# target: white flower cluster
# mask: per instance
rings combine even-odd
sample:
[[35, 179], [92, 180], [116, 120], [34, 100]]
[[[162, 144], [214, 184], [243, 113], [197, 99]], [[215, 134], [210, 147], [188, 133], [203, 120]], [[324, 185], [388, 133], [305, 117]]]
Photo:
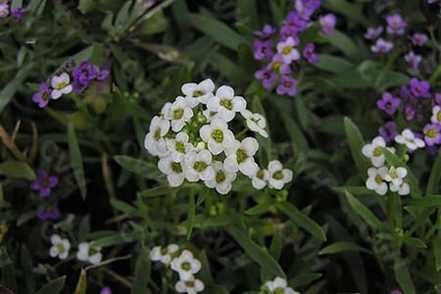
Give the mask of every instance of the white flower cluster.
[[260, 293], [269, 294], [298, 294], [300, 293], [296, 291], [289, 287], [286, 280], [280, 277], [276, 277], [273, 281], [269, 281], [264, 284]]
[[205, 286], [203, 282], [194, 276], [196, 274], [201, 270], [201, 263], [198, 259], [194, 257], [191, 251], [185, 249], [180, 251], [178, 244], [171, 244], [163, 247], [157, 246], [152, 249], [150, 253], [150, 259], [153, 261], [158, 261], [167, 266], [170, 266], [172, 270], [178, 273], [179, 279], [175, 286], [175, 290], [179, 293], [195, 294], [204, 290]]
[[177, 97], [173, 103], [166, 103], [161, 110], [161, 115], [153, 117], [144, 144], [149, 153], [160, 158], [158, 164], [160, 171], [166, 175], [170, 186], [175, 187], [180, 186], [184, 181], [193, 182], [203, 181], [207, 187], [216, 189], [219, 194], [228, 194], [239, 172], [252, 180], [253, 185], [257, 190], [268, 186], [275, 189], [280, 189], [292, 180], [292, 171], [285, 169], [279, 161], [272, 161], [269, 165], [267, 170], [260, 169], [254, 157], [259, 148], [257, 140], [253, 137], [240, 138], [244, 132], [235, 133], [232, 128], [233, 120], [240, 114], [246, 123], [247, 129], [264, 137], [269, 137], [266, 128], [266, 120], [261, 114], [253, 113], [247, 109], [247, 102], [242, 96], [236, 96], [232, 88], [224, 85], [215, 90], [215, 85], [209, 78], [199, 83], [186, 83], [182, 87], [183, 96]]
[[373, 166], [367, 170], [368, 178], [366, 182], [366, 187], [380, 195], [385, 195], [389, 190], [392, 192], [396, 192], [400, 195], [408, 195], [410, 192], [410, 185], [404, 181], [408, 173], [406, 168], [402, 167], [387, 166], [383, 149], [386, 148], [393, 153], [395, 153], [395, 149], [391, 147], [386, 147], [386, 141], [381, 137], [376, 137], [370, 144], [366, 144], [362, 149], [362, 154], [370, 159]]
[[[101, 248], [96, 246], [92, 243], [86, 242], [81, 242], [78, 247], [77, 258], [79, 261], [88, 262], [94, 265], [101, 263], [102, 257]], [[57, 257], [61, 260], [63, 260], [67, 258], [69, 254], [71, 248], [71, 244], [69, 240], [62, 238], [59, 235], [55, 234], [51, 236], [51, 241], [52, 245], [49, 251], [49, 255], [54, 258]]]

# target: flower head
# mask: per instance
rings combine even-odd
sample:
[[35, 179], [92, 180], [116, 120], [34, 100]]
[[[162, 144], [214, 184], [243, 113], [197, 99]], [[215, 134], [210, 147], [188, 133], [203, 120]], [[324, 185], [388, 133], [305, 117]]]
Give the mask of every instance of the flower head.
[[43, 83], [40, 84], [38, 91], [34, 93], [32, 97], [32, 101], [37, 104], [41, 108], [45, 108], [48, 104], [51, 97], [51, 90], [48, 84], [47, 84], [43, 82]]
[[160, 246], [153, 247], [150, 253], [150, 259], [153, 261], [159, 261], [165, 265], [169, 265], [171, 262], [173, 258], [177, 253], [179, 249], [179, 246], [175, 244], [170, 244], [167, 246], [162, 247]]
[[191, 107], [187, 105], [185, 98], [178, 96], [175, 100], [169, 107], [167, 112], [166, 110], [164, 114], [164, 118], [170, 121], [172, 130], [175, 132], [179, 132], [184, 127], [186, 123], [190, 121], [193, 116], [193, 112]]
[[112, 291], [110, 287], [105, 287], [101, 289], [100, 294], [112, 294]]
[[382, 33], [384, 29], [382, 28], [384, 27], [380, 26], [378, 27], [369, 27], [364, 35], [365, 38], [369, 40], [374, 40], [378, 38]]
[[24, 9], [20, 7], [16, 7], [18, 8], [12, 8], [11, 11], [11, 16], [17, 21], [19, 21], [25, 14], [26, 13]]
[[158, 162], [158, 167], [161, 172], [167, 176], [167, 178], [168, 182], [171, 187], [177, 187], [181, 185], [184, 181], [185, 178], [183, 165], [182, 162], [176, 162], [173, 157], [170, 155], [168, 156], [162, 157]]
[[268, 183], [269, 178], [269, 174], [268, 170], [259, 168], [253, 176], [252, 179], [252, 185], [255, 189], [260, 190], [266, 187]]
[[78, 245], [77, 259], [84, 262], [88, 262], [94, 265], [98, 264], [101, 262], [102, 258], [101, 248], [92, 243], [87, 242], [83, 242]]
[[190, 182], [196, 182], [200, 180], [207, 181], [212, 179], [215, 177], [215, 173], [211, 165], [212, 161], [212, 155], [209, 151], [204, 149], [200, 151], [192, 151], [186, 155], [183, 163], [184, 165], [184, 174], [186, 179]]
[[168, 132], [170, 128], [170, 121], [160, 118], [159, 116], [155, 116], [152, 120], [149, 129], [149, 133], [145, 136], [144, 146], [152, 155], [157, 156], [167, 156], [168, 152], [166, 141], [164, 137]]
[[90, 83], [91, 82], [97, 78], [98, 72], [97, 68], [90, 62], [88, 61], [83, 61], [78, 67], [74, 68], [72, 72], [73, 78], [73, 84], [76, 91], [80, 91], [89, 85]]
[[61, 216], [61, 214], [59, 208], [56, 206], [50, 206], [52, 207], [42, 208], [37, 211], [37, 216], [40, 220], [44, 221], [49, 220], [58, 220]]
[[53, 235], [52, 235], [50, 241], [51, 239], [52, 246], [49, 251], [49, 255], [54, 258], [57, 257], [62, 260], [66, 259], [69, 253], [69, 252], [71, 245], [68, 239], [64, 239], [59, 236], [59, 235], [55, 234]]
[[258, 80], [262, 81], [262, 84], [265, 89], [270, 89], [274, 84], [277, 78], [277, 74], [272, 70], [270, 66], [265, 65], [262, 69], [258, 70], [255, 74], [255, 78]]
[[273, 52], [272, 47], [273, 45], [271, 40], [255, 40], [253, 46], [254, 52], [254, 56], [256, 60], [262, 60], [269, 59], [273, 56]]
[[299, 294], [299, 293], [295, 291], [287, 285], [287, 281], [284, 279], [280, 277], [276, 277], [273, 281], [269, 281], [264, 284], [263, 288], [271, 294]]
[[382, 99], [378, 100], [377, 103], [377, 107], [382, 110], [391, 115], [395, 113], [399, 106], [401, 102], [401, 100], [394, 96], [390, 93], [388, 92], [384, 92]]
[[386, 143], [385, 140], [381, 137], [375, 137], [370, 144], [366, 144], [362, 149], [362, 154], [366, 157], [370, 158], [370, 159], [372, 163], [375, 167], [380, 167], [384, 165], [385, 159], [384, 153], [382, 149], [386, 147]]
[[425, 145], [424, 141], [416, 137], [414, 133], [409, 129], [404, 129], [401, 134], [395, 137], [395, 142], [399, 144], [406, 145], [409, 150], [414, 151], [419, 148], [421, 148], [425, 147]]
[[276, 90], [276, 92], [280, 95], [284, 95], [295, 96], [297, 92], [297, 80], [287, 75], [283, 75], [281, 78], [281, 80]]
[[276, 30], [273, 26], [266, 24], [265, 24], [261, 31], [254, 32], [256, 33], [254, 34], [260, 38], [264, 39], [269, 38], [276, 32]]
[[65, 73], [61, 73], [63, 74], [53, 76], [51, 82], [52, 89], [51, 94], [51, 98], [54, 99], [58, 99], [63, 95], [71, 93], [73, 89], [73, 87], [70, 83], [70, 78], [69, 74]]
[[419, 80], [416, 78], [412, 78], [410, 84], [410, 90], [413, 96], [414, 95], [416, 97], [429, 97], [430, 95], [430, 86], [429, 82], [423, 80]]
[[4, 2], [0, 3], [0, 18], [4, 18], [8, 16], [9, 14], [9, 6], [8, 2]]
[[412, 69], [417, 71], [422, 60], [422, 56], [420, 55], [415, 54], [413, 51], [411, 51], [404, 56], [404, 57], [406, 61]]
[[266, 138], [268, 137], [268, 134], [266, 130], [267, 125], [265, 117], [259, 113], [252, 113], [251, 111], [244, 109], [241, 113], [242, 115], [246, 120], [247, 127], [252, 131], [257, 133]]
[[223, 85], [216, 91], [216, 95], [208, 101], [207, 106], [209, 111], [217, 113], [215, 117], [227, 122], [233, 120], [236, 114], [246, 109], [247, 103], [245, 99], [240, 96], [236, 96], [234, 91], [231, 87]]
[[319, 24], [320, 22], [322, 32], [327, 36], [333, 35], [335, 27], [336, 23], [337, 20], [335, 15], [333, 14], [326, 14], [325, 16], [321, 16], [319, 19]]
[[306, 19], [309, 19], [312, 14], [320, 7], [320, 0], [295, 0], [295, 8], [299, 15]]
[[272, 59], [271, 64], [270, 62], [270, 67], [275, 73], [285, 75], [285, 74], [289, 74], [291, 71], [291, 69], [289, 65], [285, 63], [283, 56], [280, 54], [275, 54]]
[[387, 27], [387, 32], [392, 35], [403, 35], [407, 26], [407, 24], [402, 17], [398, 14], [393, 14], [395, 15], [390, 15], [386, 17]]
[[319, 62], [319, 57], [315, 52], [315, 47], [314, 43], [307, 43], [304, 48], [303, 51], [303, 56], [309, 63], [314, 64]]
[[179, 293], [196, 294], [196, 293], [204, 291], [205, 287], [204, 283], [200, 280], [193, 277], [189, 278], [191, 279], [185, 280], [181, 280], [177, 282], [175, 286], [175, 290]]
[[426, 34], [422, 33], [414, 33], [411, 38], [411, 41], [413, 45], [418, 46], [423, 46], [428, 40], [428, 36]]
[[393, 141], [397, 134], [397, 126], [395, 122], [393, 121], [388, 121], [385, 125], [380, 128], [379, 131], [380, 134], [386, 142], [390, 142]]
[[223, 162], [216, 161], [212, 163], [212, 166], [214, 170], [215, 175], [212, 179], [205, 181], [207, 187], [211, 188], [215, 188], [217, 192], [224, 195], [229, 193], [232, 187], [232, 183], [236, 180], [237, 174], [236, 172], [231, 172], [225, 169]]
[[52, 189], [56, 187], [58, 183], [58, 177], [56, 176], [49, 176], [47, 172], [43, 170], [39, 170], [38, 172], [37, 170], [37, 178], [36, 180], [32, 182], [31, 186], [32, 190], [37, 191], [39, 192], [40, 196], [41, 197], [45, 198], [50, 196]]
[[225, 166], [225, 169], [232, 173], [239, 171], [247, 176], [253, 176], [258, 169], [258, 167], [255, 161], [254, 156], [258, 149], [259, 145], [256, 139], [251, 137], [247, 137], [240, 142], [236, 141], [228, 147], [225, 151], [227, 157], [224, 162]]
[[208, 149], [213, 155], [217, 155], [221, 153], [235, 142], [235, 138], [233, 132], [229, 129], [225, 120], [219, 119], [213, 119], [210, 124], [205, 125], [201, 127], [200, 132], [200, 136], [204, 142], [208, 143]]
[[185, 96], [188, 105], [192, 108], [201, 103], [206, 104], [209, 98], [213, 97], [213, 92], [215, 87], [213, 82], [209, 78], [199, 83], [187, 83], [182, 86], [181, 90]]
[[275, 189], [280, 190], [287, 184], [292, 181], [293, 176], [293, 172], [290, 170], [285, 168], [284, 169], [282, 164], [278, 160], [274, 160], [269, 163], [268, 168], [268, 182], [270, 187]]
[[424, 139], [426, 143], [426, 145], [431, 146], [441, 144], [441, 124], [435, 123], [429, 123], [424, 127], [423, 131], [424, 135]]
[[382, 166], [384, 167], [376, 168], [373, 167], [368, 169], [368, 178], [366, 182], [366, 187], [370, 190], [374, 190], [377, 194], [381, 195], [385, 195], [386, 194], [388, 190], [388, 186], [385, 179], [386, 176], [388, 171], [387, 167]]
[[192, 253], [188, 250], [183, 250], [181, 254], [177, 257], [172, 260], [171, 264], [171, 268], [179, 274], [180, 280], [184, 281], [188, 281], [193, 279], [193, 275], [199, 272], [201, 268], [201, 264], [199, 260], [194, 257]]
[[381, 38], [379, 38], [376, 42], [371, 48], [372, 52], [379, 54], [384, 54], [389, 52], [393, 49], [394, 45], [393, 43], [385, 40]]
[[285, 64], [289, 64], [294, 61], [300, 59], [300, 54], [296, 48], [294, 47], [298, 45], [299, 41], [299, 40], [292, 37], [288, 37], [285, 41], [282, 41], [277, 44], [277, 50], [280, 55], [281, 55], [283, 60]]

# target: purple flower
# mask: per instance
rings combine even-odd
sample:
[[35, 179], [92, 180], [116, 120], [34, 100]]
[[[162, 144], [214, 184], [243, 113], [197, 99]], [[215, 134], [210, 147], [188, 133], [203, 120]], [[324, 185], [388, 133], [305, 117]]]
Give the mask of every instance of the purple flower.
[[50, 89], [49, 85], [43, 82], [43, 83], [40, 84], [38, 91], [34, 93], [32, 97], [32, 101], [35, 103], [37, 103], [40, 108], [44, 108], [48, 105], [50, 98], [51, 89]]
[[310, 22], [306, 19], [301, 16], [295, 11], [290, 11], [284, 21], [282, 26], [280, 30], [280, 35], [282, 40], [286, 40], [289, 37], [298, 38], [298, 34], [303, 31], [309, 26]]
[[373, 40], [377, 38], [381, 35], [383, 31], [383, 27], [381, 26], [377, 27], [369, 27], [364, 35], [365, 38], [369, 40]]
[[259, 31], [255, 32], [255, 35], [259, 37], [264, 39], [269, 38], [276, 32], [276, 30], [273, 26], [266, 24], [261, 31]]
[[273, 55], [272, 48], [272, 41], [270, 40], [263, 40], [265, 41], [259, 40], [255, 40], [253, 45], [254, 51], [254, 56], [256, 60], [258, 60], [271, 59]]
[[112, 294], [111, 288], [107, 287], [105, 287], [101, 289], [100, 294]]
[[0, 18], [4, 18], [8, 16], [9, 14], [9, 6], [7, 2], [2, 2], [4, 3], [0, 3]]
[[399, 106], [401, 102], [401, 100], [393, 96], [392, 94], [388, 92], [384, 92], [382, 99], [378, 100], [377, 103], [377, 107], [390, 115], [394, 114]]
[[392, 290], [390, 294], [402, 294], [402, 292], [400, 290], [396, 289], [394, 290]]
[[403, 85], [400, 90], [400, 96], [403, 98], [410, 98], [411, 96], [411, 94], [410, 89], [408, 85]]
[[320, 7], [320, 0], [296, 0], [295, 3], [295, 7], [300, 16], [306, 19], [309, 19], [312, 14]]
[[429, 123], [424, 127], [423, 131], [424, 135], [424, 139], [427, 145], [430, 146], [441, 144], [441, 124]]
[[428, 40], [428, 36], [426, 34], [422, 33], [414, 33], [412, 37], [411, 38], [411, 42], [416, 46], [423, 46]]
[[435, 96], [434, 100], [435, 100], [434, 102], [439, 105], [441, 105], [441, 93], [436, 93]]
[[12, 8], [11, 11], [11, 16], [14, 17], [15, 20], [18, 21], [25, 15], [25, 10], [22, 8]]
[[110, 73], [111, 72], [107, 69], [99, 69], [97, 73], [97, 77], [95, 78], [99, 81], [102, 81], [107, 79]]
[[403, 35], [407, 26], [407, 24], [402, 17], [398, 14], [394, 14], [386, 17], [387, 25], [387, 32], [392, 35]]
[[380, 54], [384, 54], [387, 53], [392, 50], [392, 49], [394, 45], [392, 42], [386, 41], [384, 39], [380, 38], [376, 41], [375, 45], [371, 46], [371, 48], [372, 52]]
[[320, 22], [322, 32], [327, 36], [333, 35], [336, 23], [337, 20], [335, 15], [331, 14], [326, 14], [328, 15], [322, 16], [319, 19], [319, 24]]
[[281, 78], [280, 84], [278, 86], [276, 90], [276, 92], [280, 95], [284, 95], [286, 94], [290, 96], [295, 96], [297, 92], [297, 80], [294, 79], [286, 75], [283, 75]]
[[412, 69], [416, 70], [417, 71], [422, 60], [422, 56], [420, 55], [415, 54], [413, 51], [410, 51], [409, 53], [404, 56], [404, 57], [406, 61]]
[[280, 55], [283, 59], [284, 64], [289, 64], [293, 61], [300, 59], [300, 54], [296, 48], [294, 46], [298, 45], [299, 41], [300, 40], [290, 37], [283, 41], [278, 43], [277, 46], [277, 50]]
[[288, 64], [285, 63], [284, 60], [283, 56], [279, 54], [275, 54], [273, 57], [270, 65], [272, 69], [275, 73], [282, 74], [287, 74], [291, 72], [291, 70]]
[[404, 115], [406, 120], [410, 121], [415, 119], [416, 115], [416, 111], [414, 107], [410, 105], [406, 105], [404, 108]]
[[386, 142], [390, 142], [394, 140], [398, 133], [397, 132], [397, 126], [395, 122], [393, 121], [388, 121], [385, 125], [380, 128], [379, 131], [380, 135], [384, 138]]
[[256, 72], [255, 75], [256, 79], [262, 81], [262, 84], [265, 89], [268, 89], [272, 87], [274, 83], [277, 78], [277, 74], [273, 72], [271, 68], [268, 66], [263, 66], [265, 67], [261, 69]]
[[319, 62], [319, 57], [315, 52], [315, 47], [314, 43], [307, 43], [304, 48], [303, 51], [303, 57], [310, 63], [314, 64], [318, 62]]
[[40, 197], [45, 198], [49, 196], [51, 192], [51, 190], [57, 186], [58, 182], [58, 177], [54, 176], [49, 176], [47, 172], [43, 170], [39, 170], [38, 172], [37, 170], [37, 178], [36, 180], [32, 182], [31, 186], [32, 190], [37, 191], [39, 191]]
[[88, 61], [84, 61], [77, 67], [72, 71], [74, 87], [77, 91], [80, 91], [89, 85], [89, 83], [95, 79], [96, 79], [97, 75], [97, 69], [93, 64]]
[[53, 206], [53, 207], [42, 208], [38, 210], [37, 215], [38, 218], [43, 221], [50, 220], [56, 220], [60, 218], [61, 216], [61, 214], [59, 209], [57, 206]]
[[425, 81], [421, 81], [416, 78], [412, 78], [410, 84], [410, 90], [413, 96], [414, 95], [416, 97], [429, 97], [430, 95], [430, 86], [429, 82]]

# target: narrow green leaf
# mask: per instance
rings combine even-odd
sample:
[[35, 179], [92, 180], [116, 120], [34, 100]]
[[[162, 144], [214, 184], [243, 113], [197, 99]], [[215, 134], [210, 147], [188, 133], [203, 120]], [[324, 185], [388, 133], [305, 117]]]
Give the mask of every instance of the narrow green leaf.
[[394, 266], [395, 277], [402, 291], [404, 291], [404, 294], [414, 294], [416, 293], [414, 285], [409, 272], [407, 266], [404, 261], [403, 261]]
[[352, 3], [345, 0], [325, 0], [323, 6], [328, 9], [339, 13], [347, 17], [347, 18], [357, 22], [365, 26], [369, 26], [369, 22], [363, 14], [362, 9], [363, 11], [362, 3]]
[[151, 265], [149, 257], [149, 253], [147, 249], [142, 248], [140, 253], [137, 259], [135, 269], [135, 278], [131, 292], [131, 294], [142, 294], [146, 293], [146, 288], [150, 278]]
[[327, 36], [326, 39], [329, 43], [338, 48], [342, 51], [345, 55], [353, 60], [359, 60], [362, 58], [360, 49], [359, 48], [352, 40], [350, 37], [341, 32], [337, 30], [330, 36]]
[[276, 208], [281, 211], [290, 218], [290, 220], [300, 227], [301, 227], [313, 235], [317, 239], [322, 241], [326, 241], [326, 236], [325, 232], [322, 227], [302, 212], [289, 202], [285, 202], [283, 203], [277, 203]]
[[330, 55], [326, 54], [322, 54], [321, 53], [319, 62], [315, 65], [317, 68], [334, 73], [341, 73], [346, 71], [355, 66], [350, 62], [343, 58]]
[[370, 226], [374, 229], [378, 230], [383, 227], [383, 223], [362, 203], [351, 194], [347, 191], [345, 194], [348, 201], [353, 210]]
[[319, 253], [319, 255], [335, 254], [343, 252], [354, 251], [361, 252], [370, 253], [370, 251], [352, 242], [348, 242], [342, 241], [340, 242], [336, 242], [323, 248]]
[[146, 197], [150, 198], [152, 197], [163, 196], [172, 193], [172, 191], [177, 190], [166, 186], [159, 186], [154, 188], [148, 189], [138, 193], [138, 196], [141, 197]]
[[436, 237], [434, 239], [432, 245], [433, 252], [435, 259], [435, 265], [436, 271], [440, 271], [441, 269], [441, 234], [438, 233]]
[[129, 156], [121, 155], [116, 155], [118, 156], [114, 156], [114, 160], [123, 168], [128, 171], [142, 176], [151, 179], [157, 179], [158, 177], [158, 173], [156, 172], [157, 168], [156, 165], [153, 164], [140, 159], [137, 159]]
[[251, 240], [246, 230], [238, 226], [232, 226], [227, 229], [230, 234], [236, 240], [246, 253], [248, 257], [260, 265], [261, 269], [270, 273], [276, 276], [286, 278], [286, 276], [279, 264], [278, 264], [268, 252]]
[[288, 283], [293, 287], [296, 288], [301, 287], [307, 285], [320, 278], [323, 275], [320, 273], [302, 273], [298, 275]]
[[87, 274], [86, 270], [82, 269], [80, 275], [74, 294], [86, 294], [87, 288]]
[[70, 158], [71, 162], [71, 166], [73, 170], [74, 175], [80, 190], [83, 200], [87, 194], [87, 190], [84, 169], [83, 162], [81, 153], [74, 127], [72, 123], [68, 123], [68, 141]]
[[66, 278], [67, 277], [63, 276], [49, 282], [35, 293], [38, 294], [59, 294], [63, 290], [65, 283]]
[[426, 195], [428, 195], [440, 192], [439, 188], [441, 184], [441, 151], [440, 149], [433, 165], [432, 169], [427, 186], [426, 191]]
[[357, 126], [353, 123], [351, 119], [345, 116], [344, 122], [345, 130], [352, 156], [354, 160], [357, 167], [362, 175], [366, 175], [365, 174], [370, 165], [368, 159], [364, 157], [361, 151], [364, 145], [364, 140]]
[[406, 202], [406, 206], [418, 208], [441, 208], [441, 195], [431, 195], [416, 199], [408, 199]]
[[20, 178], [28, 180], [35, 180], [36, 176], [34, 172], [30, 166], [26, 163], [18, 161], [11, 160], [1, 163], [0, 164], [0, 174], [3, 175], [13, 178]]

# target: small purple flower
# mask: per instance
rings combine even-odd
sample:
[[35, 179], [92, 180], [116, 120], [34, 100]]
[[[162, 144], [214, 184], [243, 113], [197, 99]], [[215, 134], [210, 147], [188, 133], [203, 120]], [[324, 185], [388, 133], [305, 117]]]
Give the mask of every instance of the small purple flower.
[[404, 57], [406, 61], [412, 69], [418, 71], [419, 66], [422, 60], [422, 56], [420, 55], [415, 54], [413, 51], [410, 51], [409, 53], [404, 56]]
[[411, 42], [416, 46], [423, 46], [428, 40], [428, 36], [426, 34], [422, 33], [414, 33], [412, 37], [411, 38]]
[[101, 289], [100, 294], [112, 294], [111, 288], [107, 287], [105, 287]]
[[434, 98], [434, 102], [439, 105], [441, 105], [441, 93], [436, 93]]
[[299, 40], [291, 37], [290, 37], [284, 41], [278, 43], [277, 46], [277, 50], [280, 55], [283, 59], [284, 64], [289, 64], [294, 61], [300, 59], [300, 54], [296, 48], [294, 47], [299, 44]]
[[296, 35], [300, 32], [304, 31], [310, 24], [310, 21], [299, 14], [297, 11], [294, 10], [289, 12], [283, 23], [282, 31], [283, 30], [287, 28], [283, 28], [287, 26], [288, 26], [294, 35]]
[[2, 2], [4, 3], [0, 3], [0, 18], [4, 18], [8, 16], [9, 14], [9, 4], [6, 2]]
[[98, 69], [97, 75], [96, 79], [99, 81], [102, 81], [107, 79], [110, 73], [111, 72], [107, 69]]
[[423, 131], [424, 135], [424, 139], [427, 145], [430, 146], [441, 144], [441, 125], [439, 124], [433, 123], [429, 123], [424, 127]]
[[394, 140], [398, 133], [397, 130], [397, 126], [395, 122], [393, 121], [388, 121], [385, 125], [380, 128], [379, 131], [380, 135], [384, 138], [386, 142], [390, 142]]
[[275, 73], [282, 74], [287, 74], [291, 72], [291, 70], [288, 64], [285, 63], [284, 60], [283, 56], [280, 54], [275, 54], [272, 59], [270, 66]]
[[407, 85], [403, 85], [400, 90], [400, 96], [403, 98], [411, 98], [411, 96], [410, 87]]
[[256, 31], [255, 34], [257, 36], [260, 38], [266, 39], [271, 37], [276, 31], [276, 30], [273, 26], [266, 24], [262, 29], [261, 31]]
[[314, 43], [307, 43], [304, 48], [303, 51], [303, 57], [310, 63], [314, 64], [319, 62], [319, 57], [315, 52], [315, 47]]
[[280, 83], [277, 88], [276, 91], [279, 95], [284, 95], [286, 94], [290, 96], [295, 96], [297, 92], [297, 80], [294, 79], [286, 75], [285, 75], [281, 77], [281, 79]]
[[268, 66], [263, 66], [265, 67], [261, 69], [256, 72], [255, 75], [256, 79], [262, 81], [262, 84], [265, 89], [268, 89], [272, 87], [274, 83], [277, 78], [277, 74], [273, 72], [271, 68]]
[[309, 19], [312, 14], [320, 7], [320, 0], [296, 0], [295, 2], [295, 6], [296, 10], [299, 14], [301, 16], [306, 19]]
[[44, 82], [40, 84], [38, 91], [34, 93], [32, 97], [32, 101], [37, 104], [40, 108], [44, 108], [48, 105], [50, 98], [51, 89], [50, 89], [49, 85]]
[[379, 54], [384, 54], [390, 52], [394, 46], [395, 45], [391, 42], [383, 40], [385, 39], [380, 38], [376, 41], [375, 45], [371, 46], [372, 53], [373, 52]]
[[37, 191], [39, 191], [40, 197], [45, 198], [49, 196], [51, 192], [51, 190], [57, 186], [58, 182], [58, 177], [56, 176], [49, 176], [47, 172], [43, 170], [38, 170], [37, 173], [37, 178], [36, 180], [32, 182], [31, 186], [32, 190]]
[[12, 8], [11, 11], [11, 16], [14, 17], [15, 20], [18, 21], [25, 15], [25, 10], [22, 8]]
[[364, 35], [365, 38], [369, 40], [373, 40], [378, 38], [382, 33], [384, 29], [382, 28], [384, 27], [380, 26], [378, 27], [369, 27]]
[[88, 61], [84, 61], [77, 67], [72, 71], [74, 86], [77, 91], [80, 91], [89, 85], [89, 83], [95, 79], [96, 79], [97, 75], [97, 69], [93, 64]]
[[42, 208], [38, 210], [37, 215], [38, 218], [43, 221], [50, 220], [56, 220], [60, 218], [61, 217], [61, 213], [58, 207], [57, 206], [53, 206], [53, 207]]
[[335, 15], [333, 14], [326, 14], [325, 16], [321, 16], [319, 19], [319, 24], [320, 22], [322, 32], [327, 36], [333, 35], [335, 27], [336, 23], [337, 20]]
[[272, 41], [270, 40], [255, 40], [254, 43], [253, 47], [254, 51], [254, 56], [256, 60], [258, 60], [271, 59], [273, 54], [272, 47]]
[[416, 97], [429, 97], [430, 95], [430, 86], [429, 82], [421, 80], [421, 81], [416, 78], [412, 78], [410, 84], [410, 90], [413, 96], [414, 95]]
[[407, 24], [402, 17], [398, 14], [394, 14], [386, 17], [387, 25], [387, 32], [392, 35], [403, 35], [407, 26]]
[[404, 108], [404, 116], [407, 121], [410, 121], [415, 119], [416, 115], [416, 111], [414, 107], [410, 105], [406, 105]]
[[394, 97], [391, 93], [387, 92], [384, 92], [382, 99], [378, 100], [377, 103], [377, 107], [390, 115], [394, 114], [398, 108], [401, 102], [400, 98]]

